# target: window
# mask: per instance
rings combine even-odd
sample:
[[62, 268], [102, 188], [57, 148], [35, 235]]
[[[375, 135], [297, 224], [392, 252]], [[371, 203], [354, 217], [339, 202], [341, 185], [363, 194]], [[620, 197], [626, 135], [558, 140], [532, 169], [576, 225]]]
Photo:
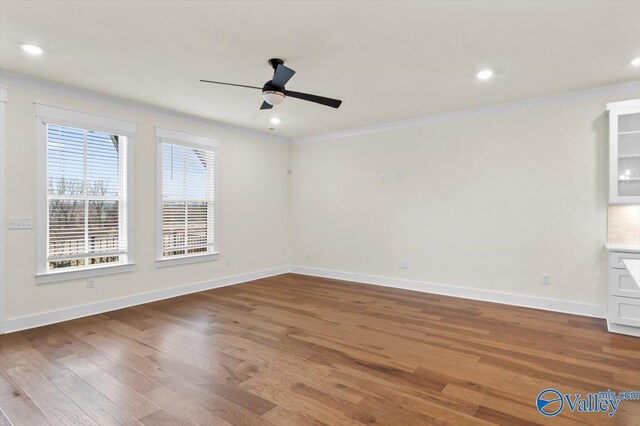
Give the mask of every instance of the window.
[[126, 216], [121, 213], [126, 202], [126, 192], [122, 166], [126, 161], [126, 137], [117, 135], [47, 123], [47, 212], [48, 222], [47, 245], [47, 266], [48, 270], [121, 262], [126, 254]]
[[[129, 237], [130, 211], [128, 199], [130, 194], [128, 178], [130, 137], [117, 130], [118, 126], [112, 131], [107, 130], [112, 119], [107, 119], [103, 122], [96, 116], [37, 105], [42, 121], [42, 143], [45, 153], [41, 172], [44, 176], [41, 191], [43, 216], [39, 222], [39, 229], [42, 234], [39, 275], [56, 275], [61, 272], [93, 271], [88, 275], [94, 275], [93, 269], [131, 264], [131, 242]], [[125, 130], [130, 131], [130, 126], [125, 126]]]
[[185, 263], [204, 260], [216, 259], [216, 193], [215, 189], [216, 175], [216, 152], [217, 142], [209, 138], [158, 128], [159, 144], [159, 186], [161, 190], [159, 213], [159, 223], [158, 264]]

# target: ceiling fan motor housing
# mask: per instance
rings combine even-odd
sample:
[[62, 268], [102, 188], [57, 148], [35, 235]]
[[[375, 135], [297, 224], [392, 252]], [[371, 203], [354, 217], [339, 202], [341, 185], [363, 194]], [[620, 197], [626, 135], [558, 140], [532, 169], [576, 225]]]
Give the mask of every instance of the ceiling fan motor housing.
[[271, 80], [263, 85], [262, 93], [264, 101], [270, 104], [275, 106], [280, 104], [284, 101], [286, 96], [282, 88], [280, 88], [271, 84]]

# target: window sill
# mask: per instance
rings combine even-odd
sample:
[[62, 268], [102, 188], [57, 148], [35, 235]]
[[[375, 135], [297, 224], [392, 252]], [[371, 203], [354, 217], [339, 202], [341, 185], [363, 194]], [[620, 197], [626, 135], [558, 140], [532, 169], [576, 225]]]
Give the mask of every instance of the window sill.
[[218, 260], [219, 253], [210, 253], [198, 255], [185, 256], [164, 258], [158, 259], [155, 262], [156, 267], [159, 268], [172, 266], [186, 264], [205, 262], [210, 261], [214, 261]]
[[36, 274], [36, 283], [40, 284], [71, 280], [119, 273], [130, 272], [135, 269], [135, 263], [128, 263], [126, 264], [120, 264], [105, 266], [101, 266], [70, 271], [49, 272], [45, 273]]

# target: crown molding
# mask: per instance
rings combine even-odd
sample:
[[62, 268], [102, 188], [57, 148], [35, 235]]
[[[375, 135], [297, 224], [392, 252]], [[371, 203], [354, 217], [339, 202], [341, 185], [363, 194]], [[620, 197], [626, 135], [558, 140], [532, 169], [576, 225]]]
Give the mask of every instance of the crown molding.
[[43, 80], [5, 71], [0, 71], [0, 82], [37, 90], [86, 101], [93, 102], [135, 111], [159, 117], [184, 121], [207, 128], [271, 142], [286, 143], [292, 142], [288, 138], [225, 123], [144, 103], [130, 100], [89, 90]]
[[560, 94], [526, 99], [468, 109], [436, 114], [375, 125], [349, 129], [310, 136], [293, 138], [291, 143], [300, 144], [337, 139], [404, 128], [414, 127], [432, 123], [450, 122], [473, 117], [501, 113], [516, 110], [564, 103], [606, 96], [620, 96], [627, 95], [629, 91], [636, 90], [640, 98], [640, 81], [591, 89], [568, 92]]
[[[203, 127], [272, 142], [300, 144], [330, 140], [418, 126], [433, 123], [451, 122], [463, 119], [535, 107], [558, 104], [606, 96], [622, 96], [635, 89], [640, 96], [640, 81], [577, 91], [567, 92], [561, 94], [531, 98], [504, 103], [430, 115], [409, 119], [313, 135], [294, 138], [279, 136], [168, 109], [76, 87], [34, 78], [6, 71], [0, 71], [0, 82], [10, 84], [92, 102], [96, 102], [161, 117], [189, 122]], [[0, 87], [0, 102], [6, 102], [7, 89]]]

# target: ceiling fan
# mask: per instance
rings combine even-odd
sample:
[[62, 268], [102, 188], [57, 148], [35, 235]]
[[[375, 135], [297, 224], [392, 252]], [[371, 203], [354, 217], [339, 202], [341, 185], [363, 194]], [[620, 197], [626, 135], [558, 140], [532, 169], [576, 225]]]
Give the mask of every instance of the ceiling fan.
[[266, 82], [262, 88], [256, 86], [252, 86], [228, 83], [208, 80], [200, 80], [201, 82], [219, 84], [262, 90], [263, 102], [260, 108], [261, 110], [274, 108], [272, 107], [280, 104], [288, 97], [296, 98], [316, 103], [334, 108], [338, 108], [343, 101], [335, 99], [294, 91], [285, 90], [285, 85], [294, 75], [295, 71], [285, 66], [282, 59], [275, 58], [269, 60], [269, 63], [274, 70], [274, 74], [273, 79]]

